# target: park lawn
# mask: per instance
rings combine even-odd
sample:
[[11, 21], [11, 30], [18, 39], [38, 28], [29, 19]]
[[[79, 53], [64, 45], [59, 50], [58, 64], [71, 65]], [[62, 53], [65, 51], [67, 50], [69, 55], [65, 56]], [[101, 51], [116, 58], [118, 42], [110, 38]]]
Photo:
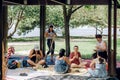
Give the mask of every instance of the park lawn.
[[[94, 39], [70, 39], [70, 43], [71, 51], [73, 51], [73, 47], [76, 45], [80, 46], [79, 47], [79, 51], [80, 51], [83, 58], [91, 58], [91, 54], [93, 53], [93, 50], [96, 44], [96, 40]], [[15, 48], [16, 52], [21, 51], [28, 51], [33, 48], [35, 44], [39, 44], [39, 41], [30, 41], [26, 42], [22, 41], [24, 42], [8, 42], [9, 44], [7, 45], [13, 45]], [[56, 39], [56, 44], [55, 42], [56, 46], [55, 51], [57, 54], [61, 48], [65, 48], [65, 40], [63, 39]], [[120, 37], [117, 41], [117, 60], [120, 60]], [[47, 45], [46, 43], [46, 52], [48, 50]]]

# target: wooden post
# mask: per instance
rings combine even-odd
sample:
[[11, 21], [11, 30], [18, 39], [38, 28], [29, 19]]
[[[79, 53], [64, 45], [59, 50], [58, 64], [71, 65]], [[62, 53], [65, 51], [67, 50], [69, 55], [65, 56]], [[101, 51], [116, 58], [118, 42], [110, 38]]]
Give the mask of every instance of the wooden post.
[[[65, 42], [66, 46], [65, 44], [66, 48], [66, 56], [69, 57], [70, 53], [70, 40], [69, 27], [69, 23], [65, 25]], [[67, 19], [66, 20], [67, 22]]]
[[4, 53], [7, 53], [7, 36], [8, 32], [7, 34], [8, 30], [8, 9], [7, 5], [5, 6], [3, 6], [3, 14], [4, 12], [3, 19], [3, 28], [4, 26], [3, 33], [3, 42], [4, 48], [3, 46], [4, 50]]
[[70, 40], [69, 27], [69, 22], [70, 18], [69, 20], [70, 16], [67, 15], [67, 11], [66, 6], [63, 6], [63, 11], [64, 17], [64, 21], [65, 33], [65, 42], [66, 46], [65, 44], [66, 48], [66, 56], [69, 57], [70, 51]]
[[114, 19], [113, 23], [114, 21], [114, 29], [113, 33], [114, 31], [113, 44], [113, 50], [114, 48], [113, 56], [111, 56], [112, 58], [113, 63], [112, 66], [112, 76], [115, 77], [116, 75], [116, 53], [117, 47], [116, 49], [117, 43], [117, 0], [113, 0], [114, 2], [114, 16], [113, 21]]
[[108, 74], [110, 77], [112, 73], [111, 69], [112, 69], [111, 65], [114, 63], [111, 63], [111, 24], [112, 20], [111, 22], [112, 17], [111, 19], [112, 15], [111, 16], [112, 12], [112, 0], [109, 0], [108, 9]]
[[[2, 0], [0, 0], [0, 58], [1, 56], [0, 60], [0, 64], [2, 65], [2, 60], [3, 62], [2, 58], [3, 60], [3, 56], [2, 53], [3, 55], [2, 50], [2, 37], [3, 25], [2, 18], [3, 14], [2, 5]], [[0, 67], [0, 79], [2, 80], [2, 76], [4, 76], [2, 73], [3, 70], [1, 65]]]
[[40, 6], [40, 49], [42, 50], [44, 57], [45, 55], [45, 37], [44, 36], [46, 23], [46, 6]]
[[[8, 17], [7, 13], [8, 15], [7, 10], [7, 6], [2, 6], [2, 14], [3, 12], [2, 17], [2, 24], [1, 29], [2, 31], [0, 31], [1, 32], [2, 32], [2, 36], [1, 35], [2, 39], [0, 40], [2, 40], [1, 44], [2, 42], [2, 50], [1, 48], [2, 52], [2, 80], [4, 80], [6, 75], [6, 70], [7, 68], [6, 63], [4, 57], [5, 54], [3, 54], [7, 52], [6, 48], [7, 46], [7, 31], [6, 30], [8, 29], [7, 18]], [[3, 16], [3, 14], [4, 14], [4, 15]]]

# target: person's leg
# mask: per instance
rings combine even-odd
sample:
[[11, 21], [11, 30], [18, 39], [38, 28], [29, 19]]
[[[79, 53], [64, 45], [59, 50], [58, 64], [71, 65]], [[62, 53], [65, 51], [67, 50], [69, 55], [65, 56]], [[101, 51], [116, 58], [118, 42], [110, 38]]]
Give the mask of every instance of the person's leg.
[[28, 63], [33, 66], [36, 66], [36, 63], [33, 61], [29, 59], [30, 60], [27, 60]]
[[86, 62], [84, 63], [82, 63], [78, 65], [74, 63], [71, 64], [71, 68], [85, 68], [85, 66]]
[[80, 65], [78, 65], [74, 63], [72, 63], [71, 66], [71, 68], [80, 68]]
[[47, 40], [47, 45], [49, 50], [48, 50], [47, 54], [48, 56], [50, 52], [51, 40], [50, 39]]
[[82, 68], [85, 68], [87, 63], [88, 62], [82, 62], [78, 65]]
[[107, 61], [107, 52], [105, 51], [104, 52], [100, 52], [101, 54], [99, 55]]
[[107, 51], [104, 51], [104, 57], [107, 62], [108, 60], [108, 58]]
[[45, 64], [45, 60], [41, 60], [36, 64], [41, 65]]
[[50, 50], [50, 39], [47, 39], [47, 42], [48, 50], [45, 56], [45, 59], [47, 59], [48, 54], [49, 56]]
[[46, 65], [45, 60], [40, 60], [36, 65], [35, 69], [36, 69], [40, 66], [38, 65], [44, 65], [45, 63]]
[[47, 53], [48, 56], [50, 52], [50, 48]]
[[51, 61], [53, 61], [54, 54], [54, 50], [51, 50]]
[[54, 52], [55, 46], [55, 42], [53, 42], [52, 45], [51, 55], [51, 59], [53, 62]]

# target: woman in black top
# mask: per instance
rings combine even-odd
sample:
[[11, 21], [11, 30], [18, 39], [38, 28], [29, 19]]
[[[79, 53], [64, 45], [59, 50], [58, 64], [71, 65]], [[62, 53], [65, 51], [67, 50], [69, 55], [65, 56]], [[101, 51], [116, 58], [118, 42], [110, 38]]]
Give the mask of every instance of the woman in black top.
[[31, 50], [29, 56], [28, 55], [29, 59], [27, 61], [30, 65], [37, 69], [39, 65], [44, 65], [45, 64], [45, 60], [43, 59], [43, 55], [41, 49], [40, 51], [38, 46], [35, 46], [35, 48]]

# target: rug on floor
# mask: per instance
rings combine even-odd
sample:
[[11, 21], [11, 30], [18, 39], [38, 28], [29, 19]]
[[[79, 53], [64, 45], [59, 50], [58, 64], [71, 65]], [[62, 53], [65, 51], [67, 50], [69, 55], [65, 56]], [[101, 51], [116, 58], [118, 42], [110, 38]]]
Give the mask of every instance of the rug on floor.
[[90, 78], [85, 76], [71, 75], [53, 75], [51, 76], [40, 76], [33, 78], [27, 79], [30, 80], [88, 80]]
[[86, 76], [72, 75], [53, 75], [51, 76], [40, 76], [28, 79], [29, 80], [107, 80], [109, 78], [94, 78]]

